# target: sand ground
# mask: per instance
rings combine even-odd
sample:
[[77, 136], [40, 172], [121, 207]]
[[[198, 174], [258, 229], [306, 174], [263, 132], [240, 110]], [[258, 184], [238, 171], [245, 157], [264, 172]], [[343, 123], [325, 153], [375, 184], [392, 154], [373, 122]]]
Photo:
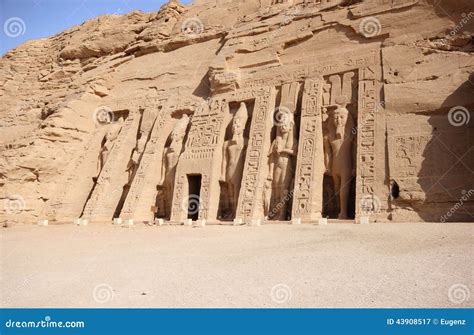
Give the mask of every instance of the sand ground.
[[210, 226], [201, 228], [175, 226], [151, 227], [140, 225], [133, 228], [125, 228], [94, 224], [84, 227], [69, 225], [41, 227], [37, 226], [18, 226], [0, 230], [1, 254], [1, 307], [293, 307], [473, 307], [473, 224], [383, 224], [367, 225], [333, 224], [326, 226], [302, 225], [266, 225], [259, 227]]

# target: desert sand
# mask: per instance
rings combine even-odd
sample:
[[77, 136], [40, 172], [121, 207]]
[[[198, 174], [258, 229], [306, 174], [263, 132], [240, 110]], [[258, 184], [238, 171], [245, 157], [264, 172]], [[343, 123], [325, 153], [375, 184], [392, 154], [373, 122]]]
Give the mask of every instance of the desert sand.
[[314, 225], [264, 225], [260, 227], [209, 226], [202, 228], [175, 226], [152, 227], [140, 225], [127, 229], [110, 225], [91, 225], [84, 227], [65, 225], [42, 227], [27, 225], [19, 225], [0, 231], [1, 244], [1, 307], [193, 307], [261, 307], [265, 308], [336, 307], [445, 307], [449, 308], [474, 307], [473, 299], [469, 297], [472, 288], [473, 224], [461, 224], [385, 223], [365, 225], [344, 224]]

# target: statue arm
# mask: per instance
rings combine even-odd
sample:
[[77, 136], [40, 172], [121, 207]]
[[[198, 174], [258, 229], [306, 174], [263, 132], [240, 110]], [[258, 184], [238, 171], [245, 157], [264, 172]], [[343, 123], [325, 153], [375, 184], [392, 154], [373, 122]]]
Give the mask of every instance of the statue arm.
[[165, 148], [163, 152], [162, 161], [161, 170], [161, 174], [160, 181], [158, 185], [161, 186], [163, 186], [165, 178], [166, 170], [166, 153], [167, 149]]
[[271, 145], [269, 151], [268, 155], [266, 156], [270, 158], [273, 155], [275, 146], [276, 144], [276, 140], [274, 140]]
[[332, 175], [331, 167], [332, 165], [332, 158], [333, 160], [332, 154], [332, 150], [331, 145], [328, 138], [326, 137], [324, 137], [324, 161], [326, 169], [326, 171], [328, 175]]
[[273, 180], [273, 176], [274, 166], [275, 165], [273, 160], [274, 159], [270, 158], [269, 169], [269, 173], [267, 179], [271, 181]]
[[293, 155], [296, 156], [297, 156], [298, 152], [298, 147], [299, 149], [298, 143], [298, 139], [295, 138], [294, 140], [293, 151]]
[[97, 163], [97, 177], [99, 176], [101, 171], [102, 165], [102, 148], [101, 151], [100, 150], [99, 155]]
[[288, 154], [292, 156], [297, 156], [298, 150], [298, 146], [297, 141], [295, 138], [294, 143], [291, 149], [286, 149], [286, 148], [282, 150], [282, 153], [284, 153]]
[[103, 168], [103, 160], [102, 162], [103, 152], [106, 147], [107, 137], [107, 136], [105, 135], [102, 141], [103, 145], [102, 145], [98, 155], [97, 168], [97, 175], [98, 177], [100, 173], [102, 168]]
[[296, 156], [296, 151], [293, 149], [284, 149], [280, 152], [288, 154], [292, 156]]
[[226, 174], [227, 160], [226, 153], [228, 144], [227, 143], [224, 143], [222, 154], [221, 173], [220, 181], [225, 182], [226, 180]]
[[274, 150], [276, 142], [277, 141], [273, 141], [270, 148], [269, 152], [267, 156], [269, 160], [269, 173], [267, 179], [268, 180], [273, 180], [274, 162]]

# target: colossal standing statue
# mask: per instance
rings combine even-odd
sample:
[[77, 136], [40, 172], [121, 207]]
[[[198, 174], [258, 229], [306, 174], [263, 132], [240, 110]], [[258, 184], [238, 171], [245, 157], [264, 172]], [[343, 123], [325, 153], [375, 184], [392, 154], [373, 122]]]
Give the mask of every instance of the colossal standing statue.
[[147, 138], [146, 136], [142, 136], [137, 142], [136, 146], [133, 150], [130, 160], [127, 166], [127, 171], [129, 175], [128, 180], [128, 185], [131, 185], [136, 171], [138, 168], [140, 159], [145, 149]]
[[115, 142], [119, 135], [123, 126], [125, 120], [121, 116], [118, 121], [111, 124], [109, 129], [102, 142], [102, 146], [99, 155], [97, 170], [97, 178], [98, 178], [107, 160], [108, 156], [112, 150]]
[[164, 197], [165, 211], [167, 218], [171, 213], [171, 206], [173, 194], [176, 169], [180, 156], [183, 151], [183, 143], [188, 125], [189, 121], [188, 115], [184, 114], [177, 122], [171, 134], [171, 142], [169, 146], [164, 149], [162, 161], [161, 179], [158, 185], [161, 189], [160, 194]]
[[348, 207], [351, 183], [352, 178], [355, 174], [355, 163], [354, 136], [352, 130], [354, 126], [354, 122], [352, 116], [346, 107], [347, 105], [347, 99], [340, 97], [336, 99], [337, 108], [333, 112], [328, 121], [328, 132], [324, 140], [326, 173], [333, 177], [335, 192], [338, 198], [340, 212], [338, 218], [341, 219], [348, 219]]
[[287, 210], [290, 204], [286, 198], [289, 193], [293, 179], [297, 152], [297, 141], [295, 129], [294, 115], [289, 109], [280, 107], [275, 118], [278, 120], [276, 137], [272, 144], [268, 155], [270, 164], [270, 169], [268, 179], [272, 181], [272, 206], [270, 219], [279, 220], [287, 220]]
[[223, 149], [223, 158], [221, 168], [221, 176], [220, 181], [227, 185], [230, 206], [232, 211], [234, 217], [237, 206], [239, 193], [241, 184], [247, 144], [248, 140], [243, 136], [248, 118], [248, 113], [246, 103], [242, 102], [232, 121], [232, 139], [225, 142]]

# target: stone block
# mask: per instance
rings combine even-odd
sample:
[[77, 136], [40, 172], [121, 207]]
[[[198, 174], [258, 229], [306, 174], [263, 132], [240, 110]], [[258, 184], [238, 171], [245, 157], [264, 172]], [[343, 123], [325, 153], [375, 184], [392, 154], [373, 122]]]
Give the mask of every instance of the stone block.
[[318, 225], [327, 225], [328, 223], [328, 219], [326, 218], [320, 218], [318, 221]]
[[363, 225], [365, 224], [369, 224], [370, 222], [370, 220], [368, 216], [362, 216], [360, 217], [359, 218], [359, 224]]
[[260, 226], [261, 226], [261, 220], [259, 219], [252, 219], [250, 222], [250, 226], [255, 226], [253, 227]]
[[292, 219], [292, 224], [295, 225], [301, 225], [301, 223], [302, 223], [300, 218], [296, 218]]
[[201, 219], [197, 221], [196, 220], [195, 226], [198, 227], [205, 227], [206, 225], [206, 221], [205, 219]]
[[243, 220], [239, 218], [235, 218], [233, 221], [233, 225], [236, 226], [244, 225], [243, 224]]
[[134, 227], [134, 220], [132, 219], [126, 219], [128, 220], [124, 220], [123, 223], [122, 227], [129, 228]]
[[49, 222], [48, 220], [39, 220], [37, 224], [39, 225], [37, 226], [48, 226]]

